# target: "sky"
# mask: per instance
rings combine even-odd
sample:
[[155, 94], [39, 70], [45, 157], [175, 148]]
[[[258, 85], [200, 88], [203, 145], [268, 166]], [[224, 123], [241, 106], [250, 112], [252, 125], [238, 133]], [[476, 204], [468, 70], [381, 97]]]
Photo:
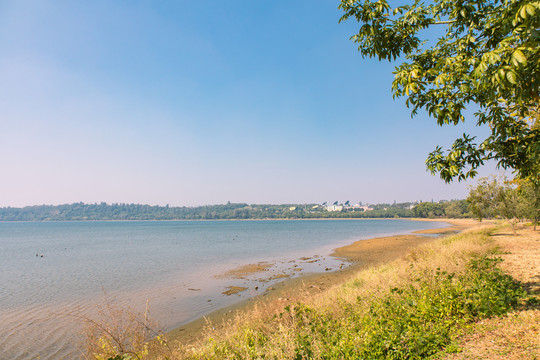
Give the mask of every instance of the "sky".
[[[485, 137], [489, 129], [475, 127], [473, 118], [458, 126], [440, 127], [423, 112], [412, 119], [403, 99], [393, 100], [391, 90], [394, 64], [362, 58], [350, 37], [359, 26], [352, 21], [340, 23], [339, 2], [326, 0], [194, 1], [48, 1], [2, 0], [0, 8], [0, 207], [81, 202], [136, 203], [156, 205], [189, 206], [238, 202], [258, 204], [344, 202], [382, 203], [465, 198], [469, 182], [447, 184], [426, 171], [425, 158], [437, 145], [448, 146], [464, 132]], [[482, 177], [497, 172], [493, 165], [479, 172]]]

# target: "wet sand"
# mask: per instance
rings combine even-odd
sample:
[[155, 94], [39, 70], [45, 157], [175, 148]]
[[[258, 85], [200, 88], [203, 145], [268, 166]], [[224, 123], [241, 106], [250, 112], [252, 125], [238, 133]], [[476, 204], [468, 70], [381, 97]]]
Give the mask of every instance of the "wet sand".
[[234, 269], [228, 271], [223, 274], [217, 275], [216, 278], [227, 278], [240, 279], [244, 279], [250, 275], [256, 273], [261, 272], [266, 270], [274, 265], [273, 263], [265, 262], [257, 262], [259, 263], [243, 265]]
[[[169, 339], [183, 343], [189, 343], [197, 340], [204, 334], [205, 328], [210, 324], [218, 330], [225, 323], [235, 317], [238, 311], [248, 311], [256, 304], [263, 302], [278, 302], [284, 305], [297, 301], [306, 296], [323, 291], [328, 288], [345, 282], [359, 270], [391, 261], [408, 254], [411, 248], [433, 241], [441, 236], [454, 234], [483, 224], [471, 219], [442, 220], [438, 219], [433, 221], [443, 221], [453, 225], [447, 228], [416, 231], [417, 235], [413, 234], [382, 237], [356, 241], [352, 244], [335, 249], [331, 256], [342, 259], [351, 264], [336, 271], [329, 271], [324, 273], [308, 274], [295, 278], [285, 280], [270, 287], [263, 293], [230, 306], [217, 310], [206, 316], [167, 332]], [[223, 275], [224, 277], [239, 278], [265, 271], [272, 264], [268, 263], [259, 263], [242, 266]], [[306, 262], [318, 260], [313, 258], [299, 259]], [[289, 275], [283, 274], [284, 279]]]

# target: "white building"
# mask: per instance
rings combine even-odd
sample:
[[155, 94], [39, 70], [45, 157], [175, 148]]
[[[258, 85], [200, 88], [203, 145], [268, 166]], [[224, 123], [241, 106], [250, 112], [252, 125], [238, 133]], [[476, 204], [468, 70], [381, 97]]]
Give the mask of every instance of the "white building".
[[331, 205], [326, 207], [326, 210], [330, 212], [341, 212], [343, 210], [343, 206], [341, 205]]

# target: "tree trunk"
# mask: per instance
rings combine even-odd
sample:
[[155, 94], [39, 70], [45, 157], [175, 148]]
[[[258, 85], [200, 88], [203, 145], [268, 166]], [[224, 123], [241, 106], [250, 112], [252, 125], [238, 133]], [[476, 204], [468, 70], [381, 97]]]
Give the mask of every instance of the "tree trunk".
[[516, 233], [515, 225], [510, 219], [506, 218], [505, 219], [511, 226], [513, 233], [514, 236], [517, 236], [517, 231]]

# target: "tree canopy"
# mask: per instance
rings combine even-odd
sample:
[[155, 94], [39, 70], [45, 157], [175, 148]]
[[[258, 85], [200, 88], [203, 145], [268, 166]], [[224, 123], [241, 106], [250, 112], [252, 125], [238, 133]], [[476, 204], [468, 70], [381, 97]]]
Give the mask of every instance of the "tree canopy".
[[[386, 0], [342, 0], [340, 6], [344, 13], [341, 20], [354, 19], [360, 23], [360, 30], [350, 38], [357, 43], [362, 57], [376, 57], [380, 60], [403, 61], [396, 68], [392, 89], [395, 97], [406, 97], [406, 104], [415, 116], [419, 110], [424, 110], [441, 125], [465, 122], [465, 110], [474, 103], [476, 124], [490, 126], [491, 134], [481, 141], [467, 134], [457, 139], [448, 151], [439, 146], [429, 154], [426, 164], [431, 173], [439, 173], [442, 179], [449, 182], [455, 179], [462, 180], [476, 175], [478, 167], [493, 158], [500, 167], [513, 169], [517, 177], [529, 179], [540, 184], [540, 125], [538, 119], [539, 110], [540, 58], [540, 1], [524, 0], [434, 0], [430, 2], [414, 1], [409, 4], [391, 7]], [[433, 38], [438, 31], [431, 31], [432, 26], [443, 31], [438, 39]]]

